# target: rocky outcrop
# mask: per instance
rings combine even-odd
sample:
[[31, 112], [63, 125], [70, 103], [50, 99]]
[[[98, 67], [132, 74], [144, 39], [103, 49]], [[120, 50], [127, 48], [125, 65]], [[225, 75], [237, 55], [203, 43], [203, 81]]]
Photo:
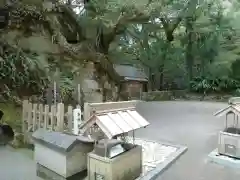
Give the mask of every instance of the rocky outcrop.
[[5, 145], [14, 139], [14, 134], [13, 130], [11, 126], [5, 124], [1, 124], [0, 127], [0, 145], [3, 144], [1, 145]]
[[37, 59], [43, 64], [52, 63], [49, 61], [57, 61], [62, 65], [71, 66], [71, 68], [76, 69], [79, 73], [79, 79], [84, 97], [84, 101], [91, 102], [100, 102], [104, 100], [113, 100], [117, 98], [116, 95], [118, 91], [117, 83], [115, 78], [117, 77], [112, 68], [112, 64], [101, 54], [94, 51], [93, 43], [81, 36], [81, 28], [78, 23], [72, 10], [63, 4], [54, 5], [49, 1], [44, 1], [44, 3], [37, 1], [30, 3], [25, 0], [21, 3], [17, 3], [12, 6], [10, 16], [10, 23], [7, 29], [3, 33], [2, 40], [12, 46], [27, 52], [29, 52], [37, 54]]

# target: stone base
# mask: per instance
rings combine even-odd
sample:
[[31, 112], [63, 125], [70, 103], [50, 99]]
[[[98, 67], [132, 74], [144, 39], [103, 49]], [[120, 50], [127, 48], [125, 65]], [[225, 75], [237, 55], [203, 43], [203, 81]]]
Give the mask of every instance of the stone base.
[[45, 167], [37, 163], [37, 176], [45, 180], [86, 180], [87, 174], [87, 170], [76, 174], [70, 177], [66, 178], [60, 175]]
[[221, 155], [218, 153], [218, 149], [213, 150], [209, 155], [208, 154], [209, 162], [211, 162], [222, 165], [229, 167], [236, 168], [240, 168], [240, 159], [238, 159], [231, 157], [223, 155]]

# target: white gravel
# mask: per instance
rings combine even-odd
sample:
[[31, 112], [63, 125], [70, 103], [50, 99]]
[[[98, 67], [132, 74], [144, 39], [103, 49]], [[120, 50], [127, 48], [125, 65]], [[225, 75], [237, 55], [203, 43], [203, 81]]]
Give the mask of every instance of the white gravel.
[[170, 155], [178, 150], [176, 147], [164, 145], [157, 142], [146, 140], [141, 139], [139, 138], [135, 138], [134, 143], [132, 137], [127, 137], [127, 141], [133, 143], [140, 145], [143, 147], [143, 171], [142, 176], [143, 176], [148, 172], [152, 170], [159, 164], [164, 162]]

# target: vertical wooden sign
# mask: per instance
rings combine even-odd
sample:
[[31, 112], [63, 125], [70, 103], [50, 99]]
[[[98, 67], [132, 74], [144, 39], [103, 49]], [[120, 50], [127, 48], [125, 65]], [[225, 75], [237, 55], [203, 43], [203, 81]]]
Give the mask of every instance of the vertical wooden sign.
[[50, 105], [54, 105], [52, 104], [56, 105], [61, 102], [61, 93], [59, 84], [60, 78], [60, 74], [58, 68], [55, 73], [53, 75], [51, 83], [49, 87], [47, 88], [46, 95], [47, 104]]

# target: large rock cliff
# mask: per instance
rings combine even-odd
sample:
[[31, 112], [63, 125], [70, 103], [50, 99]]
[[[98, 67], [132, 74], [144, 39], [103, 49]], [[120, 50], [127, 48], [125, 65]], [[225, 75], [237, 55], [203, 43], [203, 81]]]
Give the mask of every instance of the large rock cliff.
[[[1, 31], [1, 42], [17, 56], [19, 51], [20, 51], [26, 54], [34, 54], [34, 58], [42, 64], [50, 65], [53, 64], [61, 66], [61, 69], [69, 69], [79, 74], [78, 80], [81, 85], [81, 91], [85, 102], [100, 102], [104, 100], [116, 100], [118, 88], [116, 79], [117, 77], [111, 66], [113, 66], [100, 53], [100, 55], [92, 49], [92, 42], [84, 37], [81, 37], [81, 28], [73, 11], [69, 6], [60, 3], [54, 4], [50, 1], [34, 0], [36, 1], [23, 0], [23, 1], [14, 3], [9, 9], [10, 14], [8, 26]], [[7, 50], [6, 49], [2, 51], [1, 57], [2, 61], [6, 61], [5, 54]], [[23, 96], [32, 95], [30, 91], [24, 90]], [[4, 86], [2, 82], [0, 88]]]

